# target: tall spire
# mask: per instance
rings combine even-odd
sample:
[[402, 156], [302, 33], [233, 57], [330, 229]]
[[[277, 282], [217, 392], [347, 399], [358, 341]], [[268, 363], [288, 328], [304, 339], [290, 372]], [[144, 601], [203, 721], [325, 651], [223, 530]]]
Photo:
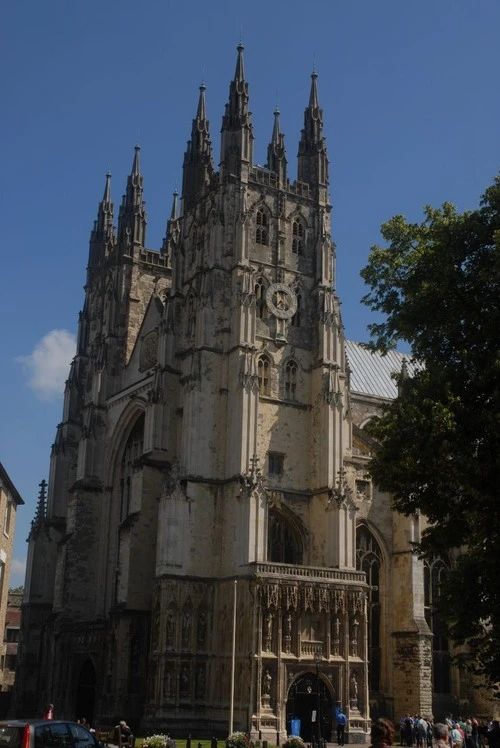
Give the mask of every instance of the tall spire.
[[222, 123], [221, 158], [221, 174], [223, 178], [229, 175], [246, 177], [244, 172], [253, 161], [253, 131], [250, 113], [248, 109], [248, 84], [245, 80], [243, 52], [244, 48], [240, 41], [237, 48], [237, 59], [234, 78], [230, 83], [228, 103], [226, 105]]
[[114, 228], [113, 224], [114, 206], [111, 199], [111, 173], [107, 172], [103, 196], [98, 208], [97, 219], [95, 220], [93, 229], [91, 233], [89, 257], [89, 267], [95, 265], [98, 261], [115, 242]]
[[192, 120], [191, 138], [188, 142], [186, 151], [184, 156], [182, 193], [184, 209], [189, 209], [208, 186], [213, 174], [212, 148], [209, 129], [209, 122], [206, 117], [205, 86], [202, 82], [199, 89], [199, 97], [196, 117]]
[[243, 83], [245, 79], [244, 74], [244, 64], [243, 53], [244, 47], [242, 43], [240, 42], [237, 47], [238, 54], [235, 72], [234, 80], [237, 82]]
[[280, 129], [279, 115], [281, 114], [276, 106], [274, 113], [274, 123], [271, 141], [267, 150], [267, 167], [278, 175], [279, 184], [284, 185], [286, 181], [286, 172], [287, 162], [284, 141], [284, 136]]
[[119, 212], [118, 231], [118, 239], [123, 248], [127, 247], [129, 242], [134, 244], [145, 245], [146, 218], [145, 203], [143, 199], [143, 178], [140, 171], [140, 146], [137, 144], [135, 148], [132, 170], [127, 180], [126, 194], [123, 197]]
[[311, 76], [311, 85], [308, 105], [304, 113], [304, 126], [301, 132], [298, 155], [298, 180], [308, 183], [318, 194], [322, 200], [327, 200], [328, 174], [328, 162], [325, 138], [323, 134], [323, 112], [319, 105], [317, 86], [317, 74], [314, 70]]

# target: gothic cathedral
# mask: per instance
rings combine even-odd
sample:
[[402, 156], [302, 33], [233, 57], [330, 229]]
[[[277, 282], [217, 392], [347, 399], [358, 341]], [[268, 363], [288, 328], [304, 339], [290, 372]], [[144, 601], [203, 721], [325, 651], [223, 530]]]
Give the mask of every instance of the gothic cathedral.
[[429, 715], [472, 699], [450, 662], [449, 646], [433, 617], [433, 599], [445, 561], [425, 564], [411, 553], [424, 519], [394, 515], [389, 498], [372, 485], [367, 470], [373, 445], [362, 428], [382, 404], [395, 395], [391, 372], [405, 366], [403, 356], [377, 357], [345, 339], [335, 287], [335, 249], [331, 236], [327, 154], [314, 72], [298, 149], [297, 181], [289, 181], [284, 140], [276, 110], [265, 166], [254, 165], [252, 125], [241, 44], [222, 122], [219, 171], [215, 171], [203, 84], [184, 159], [181, 204], [176, 193], [161, 250], [148, 249], [139, 146], [135, 154], [115, 229], [109, 174], [91, 236], [84, 304], [79, 317], [77, 349], [66, 384], [63, 413], [52, 449], [48, 487], [42, 486], [30, 534], [21, 644], [13, 708], [18, 716], [39, 714], [41, 705], [53, 701], [60, 716], [85, 716], [99, 726], [126, 717], [135, 729], [227, 736], [230, 725], [276, 744], [297, 728], [305, 739], [332, 737], [334, 708], [341, 705], [348, 715], [351, 742], [364, 742], [373, 716], [418, 712]]

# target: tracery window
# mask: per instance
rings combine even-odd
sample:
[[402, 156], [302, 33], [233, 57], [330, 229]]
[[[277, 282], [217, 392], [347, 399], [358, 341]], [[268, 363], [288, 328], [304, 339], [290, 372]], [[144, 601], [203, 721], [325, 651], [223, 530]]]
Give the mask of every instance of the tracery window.
[[296, 400], [296, 393], [297, 371], [298, 369], [297, 364], [294, 360], [290, 359], [285, 366], [284, 387], [285, 393], [285, 398], [289, 400]]
[[292, 252], [298, 255], [302, 255], [304, 247], [304, 239], [305, 233], [303, 224], [299, 221], [295, 220], [297, 221], [293, 221], [292, 228]]
[[290, 518], [286, 517], [283, 513], [271, 508], [268, 515], [268, 537], [267, 560], [272, 562], [294, 564], [303, 564], [303, 551], [302, 542], [299, 531], [294, 525]]
[[291, 325], [297, 328], [301, 326], [302, 306], [303, 299], [302, 298], [302, 294], [300, 288], [296, 288], [295, 291], [296, 300], [297, 304], [295, 313], [291, 319]]
[[357, 541], [356, 545], [357, 569], [365, 572], [368, 587], [367, 591], [368, 635], [369, 677], [369, 686], [372, 691], [380, 691], [381, 657], [381, 637], [380, 633], [381, 623], [381, 603], [380, 588], [382, 557], [379, 545], [372, 534], [365, 525], [360, 525], [357, 530]]
[[258, 279], [255, 284], [254, 290], [256, 301], [256, 314], [257, 318], [262, 319], [265, 317], [266, 306], [265, 299], [265, 288], [264, 283], [262, 279]]
[[137, 461], [143, 452], [144, 427], [145, 419], [144, 412], [137, 419], [129, 435], [123, 454], [121, 464], [120, 493], [120, 521], [122, 521], [129, 515], [131, 499], [133, 474]]
[[258, 380], [259, 394], [268, 396], [271, 394], [270, 381], [271, 366], [270, 359], [265, 355], [259, 356], [257, 367]]
[[267, 246], [269, 242], [269, 236], [268, 217], [266, 212], [262, 208], [258, 208], [256, 216], [256, 243]]
[[424, 594], [425, 616], [427, 623], [433, 634], [433, 692], [438, 693], [450, 693], [451, 688], [450, 669], [450, 654], [449, 643], [444, 625], [440, 619], [436, 609], [442, 581], [449, 568], [441, 557], [424, 560]]

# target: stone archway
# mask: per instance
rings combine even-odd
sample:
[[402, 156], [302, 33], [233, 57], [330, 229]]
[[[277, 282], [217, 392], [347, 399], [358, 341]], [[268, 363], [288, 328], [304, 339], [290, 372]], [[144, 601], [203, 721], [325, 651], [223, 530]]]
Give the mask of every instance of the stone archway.
[[332, 686], [315, 673], [307, 672], [295, 680], [290, 687], [286, 704], [287, 726], [288, 735], [292, 733], [292, 720], [300, 720], [300, 736], [307, 742], [317, 741], [319, 737], [331, 743], [332, 734], [333, 706], [333, 697]]
[[96, 683], [97, 679], [94, 664], [90, 658], [85, 660], [80, 670], [76, 688], [75, 707], [74, 719], [78, 719], [85, 717], [89, 723], [93, 726], [94, 719], [96, 688]]

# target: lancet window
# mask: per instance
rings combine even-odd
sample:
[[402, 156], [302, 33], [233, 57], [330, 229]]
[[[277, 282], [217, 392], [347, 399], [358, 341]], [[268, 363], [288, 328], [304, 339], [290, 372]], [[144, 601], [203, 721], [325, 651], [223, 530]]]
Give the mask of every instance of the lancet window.
[[271, 393], [270, 379], [271, 369], [271, 363], [269, 357], [265, 355], [259, 356], [257, 368], [258, 380], [259, 394], [269, 396]]
[[450, 654], [449, 643], [444, 626], [437, 611], [437, 604], [443, 579], [448, 571], [448, 567], [442, 557], [437, 557], [424, 561], [424, 594], [425, 616], [427, 623], [433, 634], [432, 644], [433, 648], [433, 692], [442, 694], [449, 693], [451, 689], [450, 666]]
[[266, 291], [264, 283], [262, 279], [258, 279], [255, 284], [254, 289], [255, 296], [256, 302], [256, 314], [257, 318], [262, 319], [265, 317], [266, 308], [265, 297], [265, 291]]
[[129, 435], [123, 454], [121, 464], [120, 491], [121, 495], [120, 499], [120, 521], [122, 521], [129, 515], [131, 502], [133, 474], [136, 463], [143, 452], [144, 426], [145, 420], [144, 412], [137, 419]]
[[267, 246], [269, 243], [269, 233], [268, 218], [267, 214], [263, 208], [258, 208], [256, 216], [256, 243]]
[[291, 320], [291, 326], [298, 328], [301, 326], [301, 319], [303, 308], [302, 310], [303, 301], [302, 294], [300, 288], [295, 288], [296, 303], [297, 301], [296, 311]]
[[286, 399], [291, 400], [296, 400], [297, 373], [298, 367], [296, 361], [289, 359], [285, 365], [284, 380], [284, 394]]
[[304, 244], [305, 232], [303, 224], [299, 220], [294, 220], [292, 226], [292, 252], [298, 255], [302, 255], [304, 250]]
[[296, 564], [303, 564], [303, 546], [299, 531], [289, 517], [287, 517], [281, 512], [270, 508], [268, 516], [268, 542], [267, 557], [268, 561], [279, 563]]
[[370, 690], [375, 691], [380, 690], [381, 661], [381, 598], [380, 591], [382, 556], [379, 545], [372, 534], [365, 525], [360, 525], [357, 530], [357, 569], [365, 572], [368, 587], [367, 591], [368, 633], [369, 677]]

